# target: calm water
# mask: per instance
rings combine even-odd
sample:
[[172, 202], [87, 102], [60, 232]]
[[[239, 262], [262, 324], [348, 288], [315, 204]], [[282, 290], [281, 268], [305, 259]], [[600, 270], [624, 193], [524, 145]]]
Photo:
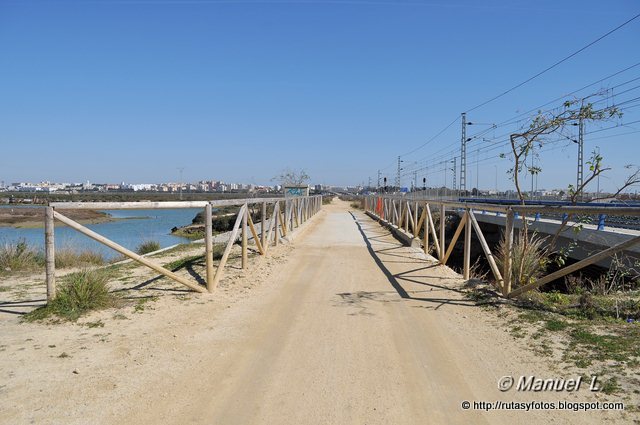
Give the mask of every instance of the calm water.
[[[106, 223], [85, 225], [90, 229], [127, 248], [134, 250], [142, 241], [151, 240], [159, 242], [162, 248], [190, 240], [171, 235], [171, 229], [176, 226], [188, 225], [201, 209], [177, 209], [175, 210], [102, 210], [117, 218], [129, 218], [129, 219]], [[56, 247], [69, 247], [77, 250], [88, 249], [103, 253], [108, 259], [119, 255], [118, 253], [70, 228], [56, 226], [55, 233]], [[10, 227], [0, 227], [0, 243], [12, 242], [23, 238], [31, 245], [42, 248], [44, 244], [44, 229], [18, 229]]]

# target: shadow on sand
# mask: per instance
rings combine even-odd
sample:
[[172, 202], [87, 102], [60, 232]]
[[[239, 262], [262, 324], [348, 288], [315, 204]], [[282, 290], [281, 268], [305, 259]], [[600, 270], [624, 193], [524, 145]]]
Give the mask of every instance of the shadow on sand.
[[[393, 250], [401, 250], [405, 248], [399, 241], [392, 246], [377, 250], [372, 246], [371, 242], [390, 244], [387, 238], [391, 233], [378, 225], [365, 227], [351, 211], [350, 213], [366, 245], [368, 252], [394, 289], [401, 298], [424, 302], [432, 304], [431, 308], [436, 310], [445, 305], [457, 305], [469, 307], [477, 307], [474, 301], [460, 298], [465, 291], [453, 287], [435, 283], [430, 283], [429, 280], [457, 280], [459, 279], [425, 274], [407, 276], [410, 274], [436, 268], [440, 264], [429, 264], [424, 261], [399, 253], [394, 253]], [[425, 266], [394, 274], [386, 267], [388, 263], [423, 264]], [[374, 300], [378, 297], [373, 293], [366, 293], [366, 296], [355, 294], [338, 294], [344, 299], [348, 299], [351, 303], [355, 300]], [[425, 286], [425, 291], [407, 291], [402, 285], [400, 281], [404, 281]], [[445, 292], [443, 297], [430, 297], [416, 296], [415, 294], [423, 292], [431, 292], [435, 290]], [[387, 256], [404, 259], [406, 261], [386, 260]]]

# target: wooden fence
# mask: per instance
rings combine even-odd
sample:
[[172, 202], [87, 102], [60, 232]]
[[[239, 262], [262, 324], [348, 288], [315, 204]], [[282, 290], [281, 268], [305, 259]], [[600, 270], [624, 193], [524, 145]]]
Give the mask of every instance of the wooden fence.
[[[322, 196], [307, 196], [292, 198], [259, 198], [205, 201], [153, 202], [60, 202], [50, 203], [45, 212], [45, 244], [47, 299], [51, 300], [56, 294], [54, 226], [57, 220], [129, 258], [197, 292], [213, 292], [221, 279], [232, 248], [240, 232], [242, 251], [242, 268], [247, 268], [249, 232], [260, 255], [267, 255], [270, 245], [277, 245], [279, 241], [318, 212], [322, 206]], [[206, 289], [197, 283], [176, 274], [153, 261], [130, 250], [110, 240], [60, 213], [57, 209], [69, 210], [74, 209], [109, 210], [142, 209], [183, 209], [186, 208], [203, 208], [205, 213], [205, 239]], [[214, 270], [213, 257], [212, 212], [214, 207], [240, 206], [230, 237], [218, 266]], [[261, 204], [261, 219], [259, 232], [256, 227], [249, 212], [249, 205]], [[272, 211], [269, 218], [267, 213], [268, 209]]]
[[[594, 208], [582, 206], [525, 206], [519, 205], [507, 206], [428, 200], [417, 200], [394, 196], [383, 196], [371, 195], [363, 198], [363, 206], [366, 212], [391, 226], [402, 230], [412, 238], [417, 238], [423, 229], [422, 243], [425, 253], [429, 253], [431, 237], [436, 255], [442, 265], [446, 264], [463, 230], [465, 231], [463, 249], [463, 278], [468, 281], [470, 272], [471, 246], [472, 228], [476, 235], [495, 280], [496, 288], [506, 297], [514, 297], [581, 269], [640, 243], [640, 236], [635, 236], [543, 277], [533, 282], [514, 289], [512, 279], [512, 255], [514, 239], [514, 227], [517, 219], [532, 221], [533, 217], [540, 217], [540, 214], [561, 214], [565, 219], [557, 225], [566, 225], [571, 217], [577, 215], [596, 214], [635, 216], [640, 216], [640, 207], [614, 208]], [[507, 245], [502, 270], [498, 266], [494, 256], [475, 217], [476, 211], [494, 212], [505, 216], [504, 239]], [[437, 208], [441, 218], [446, 217], [446, 210], [454, 210], [463, 216], [454, 233], [448, 247], [445, 244], [445, 220], [441, 219], [439, 229], [435, 227], [431, 208]]]

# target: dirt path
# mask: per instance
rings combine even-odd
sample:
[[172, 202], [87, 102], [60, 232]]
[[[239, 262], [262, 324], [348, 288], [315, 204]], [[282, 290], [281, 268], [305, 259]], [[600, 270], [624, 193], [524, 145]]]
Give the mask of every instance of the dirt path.
[[[525, 418], [536, 423], [601, 423], [603, 416], [570, 412], [553, 416], [546, 412], [491, 412], [463, 411], [461, 401], [482, 401], [584, 400], [590, 395], [583, 392], [575, 398], [556, 394], [515, 396], [497, 391], [497, 380], [504, 375], [535, 375], [547, 378], [557, 377], [531, 354], [514, 349], [511, 338], [503, 332], [485, 326], [481, 312], [454, 289], [462, 283], [455, 273], [432, 262], [425, 264], [424, 256], [412, 249], [403, 247], [378, 225], [361, 213], [349, 213], [344, 203], [330, 207], [297, 242], [295, 254], [273, 279], [277, 283], [254, 299], [248, 311], [236, 312], [232, 320], [240, 331], [220, 347], [213, 347], [204, 367], [184, 377], [175, 403], [154, 407], [151, 420], [167, 423], [264, 424], [338, 424], [513, 423]], [[134, 421], [150, 420], [149, 411], [138, 411]]]
[[[52, 368], [44, 363], [34, 368], [34, 376], [19, 389], [7, 388], [0, 410], [22, 397], [29, 414], [7, 416], [14, 424], [34, 420], [38, 423], [315, 424], [427, 424], [600, 423], [618, 418], [620, 413], [462, 410], [462, 401], [594, 401], [596, 396], [585, 389], [576, 394], [499, 392], [496, 383], [503, 375], [534, 375], [544, 378], [570, 378], [552, 370], [531, 352], [517, 348], [509, 334], [490, 325], [487, 313], [466, 300], [459, 290], [462, 282], [458, 275], [412, 248], [403, 247], [380, 226], [360, 212], [350, 212], [346, 203], [336, 201], [299, 231], [284, 263], [262, 266], [261, 272], [246, 275], [245, 280], [264, 279], [243, 298], [232, 303], [227, 292], [179, 306], [163, 301], [150, 316], [133, 326], [113, 326], [109, 322], [101, 332], [114, 343], [108, 348], [90, 344], [90, 356], [82, 356], [82, 347], [68, 348], [73, 357], [63, 373], [51, 373], [49, 383], [36, 380]], [[75, 335], [54, 329], [61, 346]], [[35, 339], [46, 334], [41, 328]], [[60, 365], [60, 358], [48, 362]]]

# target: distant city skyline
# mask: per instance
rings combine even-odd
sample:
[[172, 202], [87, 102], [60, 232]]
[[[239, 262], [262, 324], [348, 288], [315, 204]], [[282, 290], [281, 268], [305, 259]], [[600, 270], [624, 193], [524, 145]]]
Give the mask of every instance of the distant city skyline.
[[[0, 179], [0, 193], [13, 192], [36, 193], [66, 193], [81, 191], [115, 192], [119, 191], [181, 193], [182, 191], [219, 193], [232, 192], [280, 192], [284, 186], [278, 182], [268, 185], [258, 185], [240, 182], [226, 182], [222, 180], [211, 179], [192, 182], [156, 182], [152, 183], [132, 182], [92, 182], [88, 180], [84, 182], [53, 182], [49, 181], [33, 182], [12, 182], [8, 184]], [[345, 185], [325, 185], [308, 182], [302, 184], [316, 190], [322, 190], [343, 189], [377, 193], [378, 189], [375, 182], [363, 184]], [[535, 187], [534, 196], [548, 196], [561, 198], [567, 194], [566, 188], [541, 188]], [[501, 193], [515, 195], [516, 191], [513, 187], [498, 191], [494, 188], [474, 188], [468, 190], [469, 194], [488, 195]], [[430, 191], [442, 190], [443, 186], [436, 187], [428, 186], [410, 186], [400, 188], [409, 192], [426, 190]], [[637, 193], [637, 191], [632, 190], [623, 192], [631, 194]], [[379, 192], [384, 194], [385, 188], [381, 185]], [[597, 193], [593, 189], [584, 193]], [[397, 190], [390, 185], [387, 190]], [[607, 193], [601, 190], [602, 195]]]
[[[377, 183], [378, 171], [392, 183], [397, 175], [397, 156], [403, 157], [401, 186], [426, 178], [429, 187], [452, 186], [451, 160], [460, 153], [460, 122], [443, 129], [464, 111], [487, 100], [553, 64], [640, 12], [636, 1], [625, 0], [611, 4], [593, 1], [529, 2], [460, 0], [440, 4], [427, 1], [369, 2], [365, 1], [215, 2], [120, 1], [116, 2], [46, 2], [33, 0], [0, 3], [0, 181], [132, 182], [199, 181], [214, 175], [223, 180], [273, 186], [272, 178], [285, 168], [306, 169], [313, 184], [344, 186]], [[625, 103], [623, 118], [586, 125], [585, 161], [596, 148], [612, 170], [600, 178], [601, 190], [612, 191], [623, 183], [629, 163], [637, 167], [640, 156], [640, 111], [637, 107], [640, 88], [634, 81], [640, 74], [633, 52], [640, 37], [640, 20], [636, 20], [545, 74], [501, 98], [468, 113], [468, 120], [479, 124], [469, 129], [467, 188], [510, 190], [513, 186], [506, 174], [512, 163], [497, 156], [507, 151], [504, 134], [528, 123], [502, 124], [522, 114], [529, 118], [539, 105], [560, 106], [563, 100], [607, 89], [603, 105]], [[577, 149], [571, 134], [539, 152], [538, 188], [563, 188], [575, 183]]]

